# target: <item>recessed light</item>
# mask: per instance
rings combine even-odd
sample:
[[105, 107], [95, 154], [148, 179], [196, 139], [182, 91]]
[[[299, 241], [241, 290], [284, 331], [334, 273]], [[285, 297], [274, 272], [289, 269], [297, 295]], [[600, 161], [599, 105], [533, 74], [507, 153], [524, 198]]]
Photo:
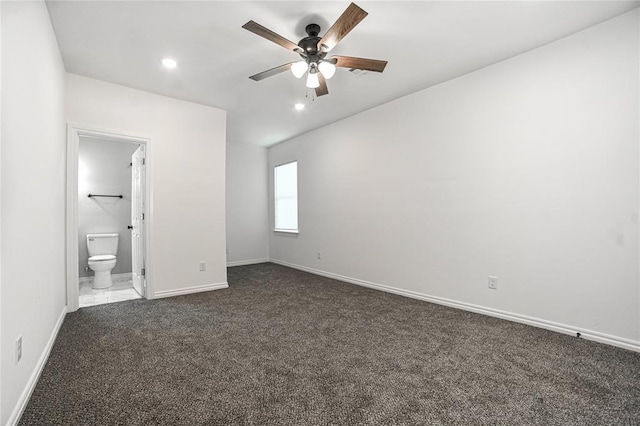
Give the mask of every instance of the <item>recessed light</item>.
[[177, 63], [174, 59], [168, 58], [164, 58], [162, 61], [163, 66], [168, 69], [172, 69], [176, 68], [177, 64]]
[[298, 103], [294, 105], [294, 108], [299, 111], [303, 110], [305, 107], [306, 106], [302, 103]]

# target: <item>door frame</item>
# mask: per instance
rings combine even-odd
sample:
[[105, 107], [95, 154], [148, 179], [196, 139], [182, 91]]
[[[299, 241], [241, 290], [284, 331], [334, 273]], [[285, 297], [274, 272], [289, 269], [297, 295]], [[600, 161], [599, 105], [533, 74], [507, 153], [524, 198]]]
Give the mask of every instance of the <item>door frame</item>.
[[153, 207], [152, 150], [151, 137], [130, 135], [102, 129], [89, 128], [71, 123], [67, 123], [67, 152], [66, 239], [66, 266], [67, 288], [66, 294], [67, 312], [76, 311], [79, 307], [79, 281], [78, 224], [78, 173], [80, 137], [91, 137], [135, 144], [141, 144], [145, 146], [145, 175], [144, 200], [145, 204], [144, 239], [145, 275], [146, 287], [144, 297], [152, 300], [154, 293], [153, 289], [152, 250], [152, 239]]

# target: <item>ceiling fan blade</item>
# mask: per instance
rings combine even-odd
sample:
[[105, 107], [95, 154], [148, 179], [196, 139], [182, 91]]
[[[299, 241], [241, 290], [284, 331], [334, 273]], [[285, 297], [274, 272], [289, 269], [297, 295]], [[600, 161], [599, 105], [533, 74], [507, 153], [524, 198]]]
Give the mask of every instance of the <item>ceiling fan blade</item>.
[[320, 97], [329, 93], [327, 87], [326, 80], [322, 74], [318, 72], [318, 77], [320, 85], [316, 88], [315, 89], [316, 96]]
[[299, 46], [291, 41], [270, 30], [263, 26], [251, 20], [241, 27], [245, 29], [252, 32], [289, 50], [296, 51], [301, 50]]
[[334, 56], [330, 59], [336, 59], [337, 61], [335, 65], [339, 67], [357, 69], [378, 72], [383, 72], [387, 64], [387, 61], [353, 57], [345, 56]]
[[317, 48], [326, 52], [330, 51], [332, 49], [359, 23], [369, 14], [354, 3], [351, 3], [339, 18], [325, 34], [318, 44]]
[[262, 72], [249, 77], [251, 79], [255, 81], [259, 81], [264, 79], [275, 75], [281, 73], [290, 69], [293, 62], [289, 62], [291, 63], [284, 64]]

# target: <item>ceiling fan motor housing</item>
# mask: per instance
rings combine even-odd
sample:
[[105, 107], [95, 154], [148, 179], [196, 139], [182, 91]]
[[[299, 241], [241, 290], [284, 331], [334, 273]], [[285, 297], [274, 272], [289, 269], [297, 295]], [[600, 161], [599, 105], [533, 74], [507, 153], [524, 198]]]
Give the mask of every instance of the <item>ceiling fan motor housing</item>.
[[313, 36], [313, 37], [317, 36], [320, 32], [321, 28], [318, 24], [312, 23], [305, 27], [305, 31], [308, 35], [309, 36]]
[[299, 41], [298, 45], [303, 51], [300, 55], [310, 63], [317, 63], [325, 57], [327, 52], [318, 51], [318, 44], [322, 38], [318, 36], [321, 29], [319, 25], [315, 24], [310, 24], [306, 26], [305, 31], [307, 32], [308, 36]]

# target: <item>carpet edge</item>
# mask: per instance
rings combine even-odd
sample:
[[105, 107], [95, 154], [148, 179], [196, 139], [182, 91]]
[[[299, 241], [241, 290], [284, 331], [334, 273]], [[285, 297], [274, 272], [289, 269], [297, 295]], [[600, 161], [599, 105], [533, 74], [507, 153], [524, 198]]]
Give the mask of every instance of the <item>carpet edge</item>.
[[270, 262], [317, 275], [402, 296], [485, 315], [549, 330], [563, 334], [576, 336], [578, 332], [581, 338], [640, 353], [640, 342], [625, 338], [611, 335], [542, 319], [467, 303], [397, 288], [395, 287], [344, 276], [272, 258]]
[[56, 339], [67, 313], [67, 307], [65, 304], [59, 316], [51, 334], [35, 367], [27, 383], [6, 423], [7, 426], [13, 426], [18, 423], [26, 407], [42, 373], [52, 350]]
[[268, 263], [270, 259], [266, 258], [261, 258], [259, 259], [251, 259], [247, 260], [235, 261], [227, 262], [227, 267], [244, 266], [263, 263]]

